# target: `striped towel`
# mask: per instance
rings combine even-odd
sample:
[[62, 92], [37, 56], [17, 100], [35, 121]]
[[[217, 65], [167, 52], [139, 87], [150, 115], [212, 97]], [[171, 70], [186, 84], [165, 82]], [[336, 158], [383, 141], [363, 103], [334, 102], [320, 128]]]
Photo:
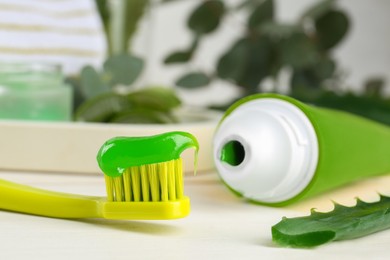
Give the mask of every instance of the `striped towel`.
[[96, 67], [100, 67], [105, 57], [107, 46], [103, 28], [93, 0], [0, 0], [0, 62], [47, 62], [61, 64], [65, 74], [77, 74], [84, 65], [89, 64]]

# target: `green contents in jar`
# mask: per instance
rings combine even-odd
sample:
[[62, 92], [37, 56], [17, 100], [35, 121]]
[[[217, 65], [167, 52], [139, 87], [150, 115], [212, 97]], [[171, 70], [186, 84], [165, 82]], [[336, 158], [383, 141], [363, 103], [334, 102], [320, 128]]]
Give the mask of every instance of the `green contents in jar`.
[[45, 121], [68, 121], [71, 119], [72, 104], [72, 89], [64, 83], [62, 73], [60, 67], [52, 64], [24, 63], [0, 63], [0, 119], [34, 120]]

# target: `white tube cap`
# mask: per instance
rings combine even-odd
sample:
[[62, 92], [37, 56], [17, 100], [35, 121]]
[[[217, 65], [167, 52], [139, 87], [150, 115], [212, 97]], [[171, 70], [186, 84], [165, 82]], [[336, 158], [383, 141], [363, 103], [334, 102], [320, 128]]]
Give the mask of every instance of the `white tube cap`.
[[275, 98], [260, 98], [244, 103], [231, 112], [221, 123], [214, 136], [214, 161], [220, 176], [228, 186], [246, 198], [263, 203], [276, 203], [288, 200], [302, 192], [314, 176], [318, 160], [318, 143], [314, 128], [305, 114], [296, 106], [286, 101]]

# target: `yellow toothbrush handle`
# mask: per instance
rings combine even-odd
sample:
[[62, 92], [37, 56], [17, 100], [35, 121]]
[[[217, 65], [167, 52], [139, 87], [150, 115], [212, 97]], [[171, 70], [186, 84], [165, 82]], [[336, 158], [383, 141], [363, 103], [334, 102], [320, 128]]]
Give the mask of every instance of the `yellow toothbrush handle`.
[[70, 194], [48, 191], [14, 183], [8, 181], [0, 180], [0, 209], [2, 209], [36, 215], [59, 218], [92, 218], [101, 217], [99, 211], [102, 198]]

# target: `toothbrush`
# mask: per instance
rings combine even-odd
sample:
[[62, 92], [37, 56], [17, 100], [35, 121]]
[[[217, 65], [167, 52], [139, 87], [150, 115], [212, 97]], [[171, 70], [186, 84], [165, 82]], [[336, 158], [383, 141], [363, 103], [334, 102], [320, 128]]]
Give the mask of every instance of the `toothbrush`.
[[108, 140], [101, 148], [98, 153], [97, 158], [100, 167], [105, 174], [107, 197], [97, 197], [71, 194], [49, 191], [18, 184], [0, 179], [0, 209], [55, 218], [95, 218], [140, 220], [165, 219], [174, 219], [188, 216], [190, 209], [190, 202], [188, 197], [184, 196], [183, 191], [182, 161], [179, 155], [186, 149], [192, 147], [196, 149], [195, 157], [199, 148], [197, 140], [191, 134], [184, 132], [169, 132], [163, 134], [145, 137], [118, 137]]

